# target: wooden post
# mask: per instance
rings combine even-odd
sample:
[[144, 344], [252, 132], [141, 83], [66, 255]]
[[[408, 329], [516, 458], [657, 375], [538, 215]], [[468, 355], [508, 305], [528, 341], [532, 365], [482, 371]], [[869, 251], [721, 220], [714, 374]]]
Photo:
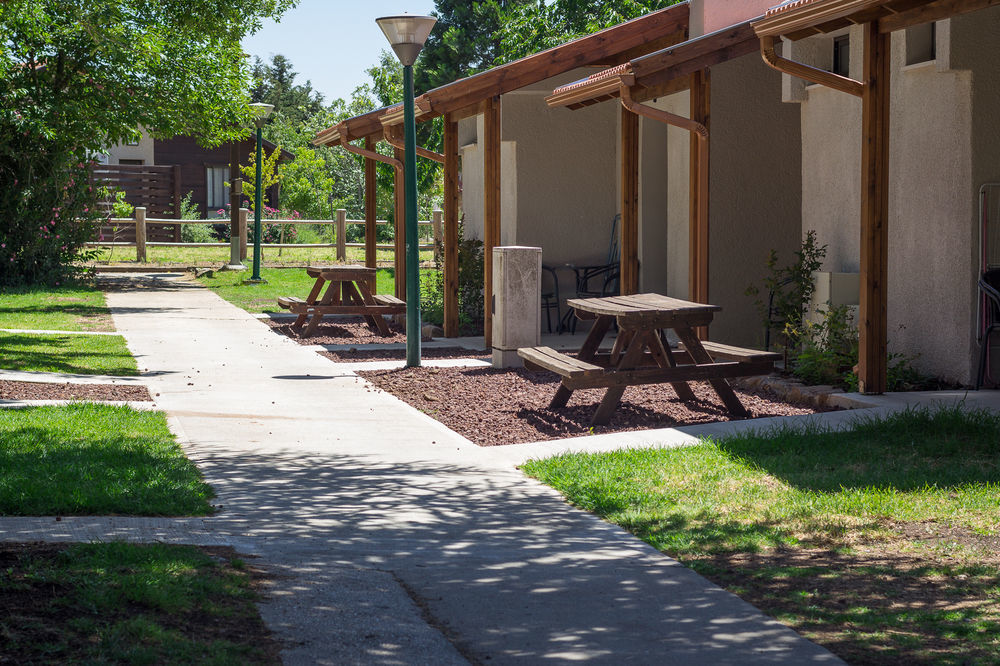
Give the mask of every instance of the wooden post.
[[[376, 268], [377, 264], [377, 198], [376, 161], [365, 157], [365, 169], [364, 173], [365, 185], [365, 266], [371, 268]], [[375, 151], [377, 143], [374, 136], [367, 136], [365, 146], [370, 151]]]
[[890, 108], [890, 60], [889, 55], [890, 33], [879, 33], [877, 21], [865, 25], [862, 109], [862, 199], [860, 261], [859, 384], [860, 392], [868, 394], [882, 394], [887, 388], [887, 266]]
[[238, 224], [240, 237], [240, 257], [241, 261], [246, 260], [247, 256], [248, 224], [249, 209], [245, 208], [239, 208], [239, 222]]
[[[406, 268], [405, 245], [405, 203], [404, 176], [403, 169], [397, 167], [394, 171], [394, 224], [395, 228], [394, 239], [395, 296], [403, 301], [406, 297]], [[404, 160], [404, 152], [399, 149], [394, 149], [394, 158], [400, 162]]]
[[240, 263], [243, 258], [242, 249], [240, 242], [241, 235], [240, 226], [240, 215], [239, 211], [242, 194], [242, 181], [239, 168], [239, 149], [241, 145], [237, 142], [232, 142], [230, 146], [230, 218], [231, 225], [230, 232], [231, 249], [230, 264], [235, 265]]
[[[709, 140], [692, 133], [690, 140], [689, 247], [689, 288], [690, 300], [702, 303], [709, 303]], [[710, 129], [710, 85], [708, 72], [703, 70], [693, 73], [690, 97], [690, 118]], [[699, 327], [696, 332], [703, 340], [707, 335], [707, 327]]]
[[[174, 165], [172, 171], [173, 190], [172, 194], [174, 218], [181, 219], [181, 196], [180, 192], [181, 188], [181, 169], [180, 165]], [[181, 224], [174, 224], [173, 242], [181, 242]]]
[[443, 329], [446, 337], [459, 337], [458, 297], [458, 213], [460, 198], [458, 179], [459, 148], [458, 143], [458, 124], [452, 114], [447, 114], [444, 120], [444, 263], [444, 316]]
[[134, 209], [135, 229], [136, 255], [137, 262], [145, 263], [147, 261], [146, 246], [146, 207], [137, 207]]
[[621, 186], [622, 190], [620, 240], [620, 291], [623, 296], [638, 293], [638, 224], [639, 170], [639, 116], [621, 105]]
[[336, 214], [336, 255], [338, 261], [346, 261], [346, 209], [337, 209]]
[[484, 328], [485, 345], [489, 349], [492, 345], [492, 309], [493, 295], [492, 272], [492, 249], [500, 244], [501, 188], [501, 104], [499, 96], [494, 96], [487, 102], [484, 112], [484, 131], [483, 144], [484, 166]]
[[432, 213], [433, 254], [435, 262], [440, 262], [441, 258], [442, 227], [443, 211], [439, 209], [434, 209]]

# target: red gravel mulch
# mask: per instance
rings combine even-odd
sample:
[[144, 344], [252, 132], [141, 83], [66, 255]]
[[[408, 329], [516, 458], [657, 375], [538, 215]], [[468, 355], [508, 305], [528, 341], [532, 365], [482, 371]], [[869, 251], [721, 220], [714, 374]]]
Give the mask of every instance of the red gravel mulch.
[[359, 316], [357, 319], [343, 320], [325, 319], [317, 329], [316, 333], [309, 337], [302, 337], [301, 332], [292, 329], [293, 318], [276, 320], [268, 319], [263, 320], [275, 332], [286, 336], [304, 345], [343, 344], [400, 343], [406, 343], [405, 327], [389, 322], [390, 336], [384, 337], [371, 329]]
[[[565, 408], [552, 410], [547, 407], [558, 386], [558, 377], [552, 373], [486, 368], [444, 368], [423, 367], [359, 372], [360, 376], [424, 412], [481, 446], [493, 446], [605, 433], [642, 430], [732, 420], [710, 386], [702, 381], [691, 384], [697, 399], [694, 403], [681, 401], [669, 385], [628, 387], [609, 425], [591, 428], [589, 423], [604, 393], [603, 389], [577, 390]], [[737, 390], [736, 394], [754, 418], [814, 413], [825, 410], [809, 406], [792, 405], [762, 391]]]
[[153, 401], [146, 386], [108, 384], [89, 384], [49, 383], [0, 380], [0, 399], [15, 400], [83, 400], [106, 401]]
[[[320, 355], [338, 362], [386, 361], [406, 359], [406, 349], [399, 349], [377, 350], [378, 349], [360, 350], [352, 348], [347, 350], [328, 352], [319, 352]], [[472, 350], [455, 347], [426, 347], [421, 349], [421, 359], [474, 359], [490, 361], [493, 356], [485, 350]]]

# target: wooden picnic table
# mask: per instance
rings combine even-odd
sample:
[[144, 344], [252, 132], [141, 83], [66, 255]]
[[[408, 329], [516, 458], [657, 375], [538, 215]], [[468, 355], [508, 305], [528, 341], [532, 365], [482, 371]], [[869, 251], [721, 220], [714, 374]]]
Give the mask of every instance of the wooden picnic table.
[[[362, 266], [346, 265], [331, 266], [311, 266], [306, 269], [308, 275], [316, 280], [308, 296], [304, 299], [292, 296], [278, 298], [278, 305], [298, 315], [292, 329], [298, 330], [309, 320], [302, 337], [313, 336], [325, 314], [352, 315], [361, 315], [372, 328], [384, 336], [391, 335], [383, 315], [405, 313], [405, 302], [392, 296], [376, 294], [376, 269]], [[329, 283], [324, 293], [323, 287]]]
[[[578, 318], [595, 321], [576, 358], [546, 347], [523, 348], [517, 351], [529, 369], [547, 369], [562, 376], [561, 384], [550, 404], [550, 408], [564, 407], [575, 389], [606, 387], [606, 392], [592, 419], [592, 426], [608, 423], [627, 386], [670, 383], [682, 400], [694, 400], [695, 396], [688, 381], [708, 381], [730, 413], [739, 416], [748, 415], [726, 378], [767, 374], [773, 371], [774, 361], [782, 357], [778, 354], [699, 340], [694, 329], [709, 324], [720, 307], [686, 301], [652, 293], [625, 296], [567, 300]], [[609, 353], [599, 353], [600, 345], [613, 323], [618, 323], [619, 333]], [[682, 343], [672, 350], [664, 333], [671, 328]]]

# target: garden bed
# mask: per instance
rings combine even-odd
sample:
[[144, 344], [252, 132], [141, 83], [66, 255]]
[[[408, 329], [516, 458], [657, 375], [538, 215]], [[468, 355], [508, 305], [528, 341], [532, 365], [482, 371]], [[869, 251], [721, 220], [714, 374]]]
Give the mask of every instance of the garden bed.
[[152, 397], [145, 386], [110, 384], [88, 384], [50, 383], [0, 380], [0, 399], [13, 400], [79, 400], [102, 401], [152, 401]]
[[[694, 402], [681, 401], [669, 384], [626, 388], [620, 405], [606, 426], [590, 427], [590, 421], [604, 393], [603, 389], [580, 390], [575, 392], [566, 407], [552, 410], [548, 405], [559, 384], [558, 377], [549, 372], [532, 372], [522, 369], [420, 367], [358, 372], [360, 376], [424, 412], [481, 446], [494, 446], [605, 433], [642, 430], [729, 420], [733, 419], [708, 384], [701, 382], [691, 384], [697, 398]], [[737, 395], [754, 418], [816, 413], [828, 409], [784, 402], [765, 390], [736, 390]]]
[[303, 345], [352, 344], [373, 344], [406, 343], [405, 327], [388, 321], [391, 336], [382, 336], [373, 330], [359, 317], [357, 318], [336, 320], [327, 318], [317, 329], [315, 334], [303, 338], [301, 334], [304, 328], [297, 331], [292, 329], [293, 319], [270, 319], [262, 320], [275, 332], [288, 337]]
[[[337, 362], [393, 361], [406, 359], [406, 349], [362, 349], [350, 348], [345, 350], [318, 352], [323, 356]], [[456, 347], [423, 347], [421, 351], [421, 359], [471, 359], [489, 361], [492, 357], [490, 353], [485, 350], [472, 350]]]

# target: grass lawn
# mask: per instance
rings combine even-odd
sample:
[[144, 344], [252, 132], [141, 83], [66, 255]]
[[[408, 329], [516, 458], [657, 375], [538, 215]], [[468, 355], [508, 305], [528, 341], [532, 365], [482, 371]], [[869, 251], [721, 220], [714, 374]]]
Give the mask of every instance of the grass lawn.
[[[217, 266], [227, 263], [230, 255], [230, 244], [219, 244], [219, 247], [175, 247], [147, 246], [147, 262], [154, 265]], [[336, 248], [313, 247], [293, 248], [280, 248], [266, 248], [262, 249], [262, 263], [269, 266], [299, 266], [336, 263]], [[131, 247], [116, 247], [114, 248], [100, 248], [96, 259], [87, 263], [136, 263], [135, 249]], [[364, 264], [364, 248], [347, 247], [347, 263]], [[381, 265], [391, 265], [393, 261], [394, 251], [388, 250], [376, 250], [376, 261]], [[423, 249], [420, 253], [421, 262], [433, 261], [433, 251]], [[248, 250], [248, 266], [252, 258], [252, 245]]]
[[921, 663], [958, 664], [1000, 663], [1000, 415], [946, 409], [931, 412], [918, 410], [892, 416], [864, 420], [851, 432], [787, 429], [764, 434], [748, 434], [671, 450], [629, 450], [606, 454], [569, 454], [525, 464], [524, 471], [563, 492], [570, 502], [618, 524], [855, 664]]
[[13, 370], [92, 374], [126, 375], [133, 376], [138, 374], [136, 362], [126, 346], [124, 338], [120, 336], [99, 336], [15, 333], [0, 333], [0, 368]]
[[252, 585], [257, 574], [228, 549], [201, 549], [185, 546], [112, 543], [88, 544], [0, 545], [0, 631], [3, 656], [12, 663], [161, 664], [277, 664], [277, 649], [253, 604], [258, 595]]
[[209, 500], [214, 494], [195, 467], [185, 456], [168, 428], [165, 415], [155, 412], [143, 412], [124, 407], [82, 403], [66, 406], [0, 410], [0, 515], [205, 515], [213, 512]]
[[114, 327], [102, 292], [96, 287], [78, 284], [62, 287], [7, 289], [0, 292], [0, 328], [82, 331], [113, 331]]
[[[252, 313], [284, 312], [277, 304], [277, 298], [284, 296], [299, 296], [305, 298], [315, 282], [302, 268], [262, 268], [261, 277], [266, 280], [267, 284], [250, 285], [243, 282], [249, 277], [249, 271], [235, 272], [218, 272], [209, 277], [198, 278], [202, 284], [211, 289], [222, 298]], [[393, 269], [379, 269], [377, 273], [376, 293], [394, 294], [394, 277]], [[421, 269], [423, 274], [430, 274], [434, 269]]]

